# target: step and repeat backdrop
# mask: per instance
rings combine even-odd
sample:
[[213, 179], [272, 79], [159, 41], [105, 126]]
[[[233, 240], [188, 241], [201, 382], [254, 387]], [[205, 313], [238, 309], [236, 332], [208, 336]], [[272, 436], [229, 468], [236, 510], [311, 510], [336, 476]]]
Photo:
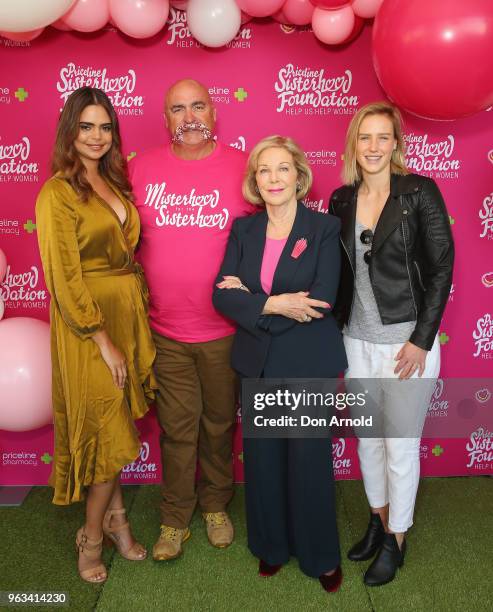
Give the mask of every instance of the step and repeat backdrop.
[[[50, 174], [49, 163], [58, 116], [68, 96], [79, 86], [89, 85], [103, 88], [113, 101], [121, 123], [124, 150], [129, 159], [168, 139], [162, 115], [164, 92], [174, 81], [188, 76], [206, 83], [217, 109], [217, 139], [231, 146], [248, 152], [260, 138], [273, 134], [291, 135], [304, 148], [314, 173], [314, 185], [305, 205], [324, 213], [332, 190], [340, 185], [345, 130], [352, 116], [363, 104], [386, 97], [377, 82], [371, 59], [371, 28], [367, 26], [358, 40], [343, 48], [328, 48], [319, 43], [307, 28], [286, 27], [274, 22], [248, 22], [230, 44], [218, 50], [204, 48], [190, 36], [184, 13], [172, 9], [167, 28], [153, 39], [133, 41], [110, 27], [91, 36], [48, 29], [39, 39], [23, 44], [0, 38], [0, 247], [7, 257], [8, 269], [0, 288], [0, 297], [5, 303], [4, 321], [14, 317], [30, 317], [45, 321], [49, 320], [49, 302], [38, 251], [34, 209], [37, 193]], [[409, 169], [436, 179], [447, 203], [457, 252], [453, 286], [439, 334], [442, 351], [442, 370], [428, 411], [435, 437], [423, 438], [421, 448], [423, 476], [476, 475], [493, 474], [493, 428], [488, 427], [493, 409], [493, 385], [487, 385], [493, 371], [493, 111], [488, 111], [456, 122], [437, 122], [404, 115]], [[49, 425], [27, 432], [0, 431], [0, 485], [45, 484], [52, 466], [53, 428]], [[139, 459], [124, 469], [122, 480], [128, 483], [156, 483], [160, 481], [158, 427], [153, 411], [139, 422], [143, 442]], [[460, 437], [445, 434], [457, 388], [447, 379], [457, 377], [477, 378]], [[333, 445], [334, 468], [338, 479], [360, 478], [355, 439], [335, 437]], [[235, 468], [237, 481], [242, 481], [241, 425], [237, 427], [235, 442]], [[36, 413], [36, 389], [32, 389], [32, 411]], [[8, 356], [9, 346], [0, 346], [0, 351]]]

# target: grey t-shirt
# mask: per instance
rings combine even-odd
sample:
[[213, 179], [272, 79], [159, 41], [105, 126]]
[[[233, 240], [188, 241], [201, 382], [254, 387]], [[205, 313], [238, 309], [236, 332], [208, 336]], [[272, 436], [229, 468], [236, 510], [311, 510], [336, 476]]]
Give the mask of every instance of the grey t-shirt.
[[356, 219], [355, 229], [356, 263], [354, 290], [354, 299], [349, 324], [344, 328], [344, 333], [350, 337], [378, 344], [393, 344], [406, 342], [415, 328], [416, 321], [412, 321], [386, 325], [382, 324], [369, 276], [369, 266], [364, 260], [364, 252], [371, 249], [371, 245], [364, 245], [360, 239], [360, 235], [367, 228]]

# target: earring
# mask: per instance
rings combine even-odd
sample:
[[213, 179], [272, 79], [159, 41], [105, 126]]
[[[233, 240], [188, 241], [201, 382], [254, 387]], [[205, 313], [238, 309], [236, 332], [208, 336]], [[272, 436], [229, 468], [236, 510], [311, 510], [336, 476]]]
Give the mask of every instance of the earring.
[[296, 191], [300, 191], [302, 186], [301, 185], [298, 181], [296, 184]]

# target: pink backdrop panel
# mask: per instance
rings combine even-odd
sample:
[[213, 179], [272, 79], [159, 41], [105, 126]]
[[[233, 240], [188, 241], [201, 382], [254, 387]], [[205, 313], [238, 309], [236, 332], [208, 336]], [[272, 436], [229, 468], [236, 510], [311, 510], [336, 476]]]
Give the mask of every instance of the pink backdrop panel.
[[[125, 153], [130, 158], [168, 139], [162, 116], [164, 92], [176, 79], [193, 77], [208, 85], [218, 113], [217, 136], [228, 145], [247, 151], [263, 136], [277, 133], [294, 137], [305, 150], [314, 173], [314, 186], [307, 199], [307, 206], [325, 212], [332, 190], [339, 186], [345, 132], [350, 118], [363, 104], [385, 97], [377, 81], [371, 62], [371, 30], [368, 25], [356, 41], [339, 49], [326, 47], [317, 41], [308, 27], [291, 28], [277, 23], [248, 22], [224, 49], [205, 49], [190, 36], [184, 13], [171, 9], [167, 29], [149, 40], [137, 41], [124, 36], [112, 27], [90, 35], [49, 29], [33, 42], [19, 43], [0, 38], [0, 247], [7, 256], [9, 269], [0, 289], [8, 317], [28, 316], [48, 320], [49, 297], [44, 282], [37, 245], [34, 205], [40, 186], [50, 175], [49, 162], [58, 116], [69, 94], [82, 85], [101, 87], [109, 94], [120, 118]], [[448, 206], [457, 251], [454, 282], [440, 332], [443, 377], [487, 377], [493, 375], [493, 112], [489, 110], [458, 122], [435, 122], [404, 115], [409, 168], [437, 180]], [[423, 476], [472, 475], [493, 473], [492, 434], [478, 420], [461, 439], [423, 439], [421, 449]], [[0, 485], [45, 484], [49, 475], [53, 444], [51, 426], [22, 434], [0, 431]], [[143, 444], [139, 458], [124, 470], [122, 480], [127, 483], [156, 483], [160, 482], [159, 429], [153, 411], [139, 423]], [[334, 468], [337, 478], [360, 478], [355, 439], [333, 439]], [[235, 478], [243, 481], [241, 431], [238, 426], [235, 436]]]

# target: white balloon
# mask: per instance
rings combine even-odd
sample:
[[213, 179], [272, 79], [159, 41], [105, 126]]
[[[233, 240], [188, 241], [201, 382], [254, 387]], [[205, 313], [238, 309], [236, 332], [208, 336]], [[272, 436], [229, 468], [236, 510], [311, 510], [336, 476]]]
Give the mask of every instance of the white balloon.
[[67, 12], [75, 0], [0, 0], [0, 30], [12, 32], [26, 32], [47, 26], [58, 19]]
[[209, 47], [220, 47], [230, 42], [237, 34], [241, 25], [241, 11], [234, 0], [189, 0], [187, 8], [187, 24], [193, 36], [202, 44]]

